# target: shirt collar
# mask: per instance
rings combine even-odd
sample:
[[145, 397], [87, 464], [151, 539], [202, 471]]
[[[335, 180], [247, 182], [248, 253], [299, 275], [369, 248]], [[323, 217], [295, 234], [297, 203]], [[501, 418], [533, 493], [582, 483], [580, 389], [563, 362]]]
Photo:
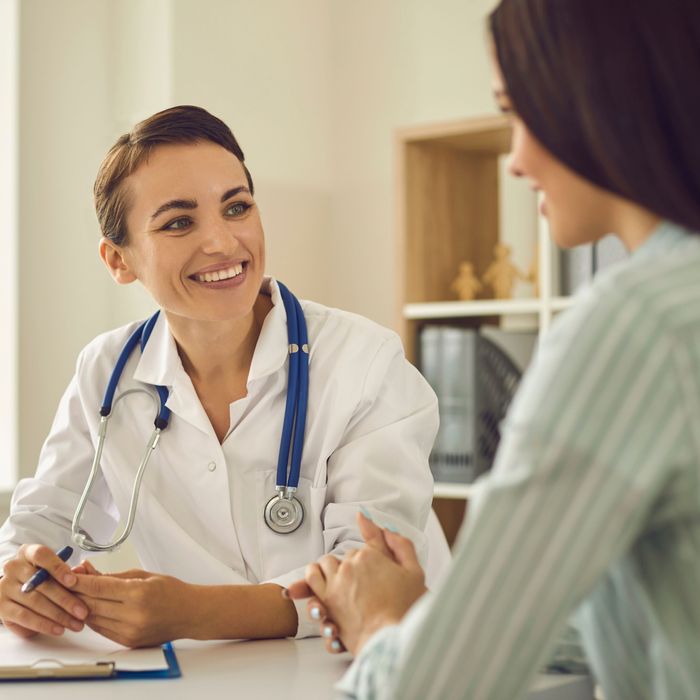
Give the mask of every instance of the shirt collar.
[[690, 235], [697, 236], [688, 229], [684, 227], [667, 220], [663, 220], [656, 227], [642, 245], [637, 248], [631, 255], [631, 259], [638, 260], [643, 260], [658, 256], [660, 254], [669, 252], [683, 243], [687, 241]]
[[261, 287], [261, 292], [270, 295], [273, 306], [264, 320], [256, 346], [249, 374], [249, 382], [256, 380], [274, 373], [286, 364], [288, 353], [287, 315], [276, 280], [270, 277], [265, 277]]
[[161, 312], [157, 319], [147, 343], [140, 357], [134, 373], [134, 378], [138, 381], [153, 385], [172, 386], [179, 371], [184, 371], [177, 349], [175, 341], [169, 329], [165, 315]]
[[[273, 306], [264, 320], [255, 349], [249, 374], [248, 382], [262, 378], [277, 371], [285, 365], [288, 353], [287, 318], [277, 283], [272, 277], [265, 277], [261, 286], [261, 292], [270, 296]], [[161, 313], [158, 318], [145, 348], [142, 353], [134, 373], [134, 379], [148, 384], [172, 387], [176, 382], [177, 376], [184, 372], [175, 341], [169, 329], [165, 315]]]

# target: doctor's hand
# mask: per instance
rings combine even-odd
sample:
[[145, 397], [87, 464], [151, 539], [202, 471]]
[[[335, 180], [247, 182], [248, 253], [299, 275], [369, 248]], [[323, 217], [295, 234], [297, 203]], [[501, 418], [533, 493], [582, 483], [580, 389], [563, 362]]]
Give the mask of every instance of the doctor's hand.
[[[294, 584], [289, 589], [289, 597], [300, 598], [307, 591], [313, 594], [308, 606], [310, 612], [316, 608], [318, 612], [310, 616], [320, 621], [321, 632], [329, 651], [336, 652], [343, 649], [335, 643], [339, 641], [355, 656], [372, 635], [382, 627], [399, 622], [405, 613], [425, 591], [424, 574], [418, 562], [413, 544], [410, 540], [390, 531], [382, 530], [362, 515], [358, 513], [358, 525], [368, 545], [362, 549], [350, 551], [342, 561], [328, 555], [306, 569], [305, 586]], [[383, 535], [380, 540], [377, 531]]]
[[[73, 590], [78, 593], [90, 611], [85, 623], [95, 631], [112, 640], [129, 647], [141, 647], [152, 646], [184, 636], [184, 631], [190, 623], [189, 616], [194, 614], [193, 606], [189, 604], [191, 585], [173, 577], [155, 574], [136, 569], [114, 574], [100, 574], [90, 565], [86, 574], [77, 575], [78, 581]], [[89, 563], [83, 562], [82, 567]]]
[[72, 568], [73, 573], [77, 574], [81, 574], [102, 575], [102, 572], [96, 569], [92, 563], [88, 560], [83, 560], [80, 564]]
[[[22, 545], [15, 558], [5, 562], [3, 576], [0, 580], [0, 620], [12, 632], [26, 639], [40, 633], [57, 636], [62, 635], [66, 629], [81, 631], [89, 611], [84, 602], [76, 595], [74, 590], [77, 578], [68, 565], [59, 558], [54, 551], [41, 544]], [[52, 576], [29, 593], [21, 593], [21, 587], [39, 568], [46, 568]]]

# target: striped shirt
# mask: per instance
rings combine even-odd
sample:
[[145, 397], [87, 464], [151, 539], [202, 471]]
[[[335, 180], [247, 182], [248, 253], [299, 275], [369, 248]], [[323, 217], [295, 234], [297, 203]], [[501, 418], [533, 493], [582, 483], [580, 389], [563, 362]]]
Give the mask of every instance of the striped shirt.
[[664, 222], [627, 261], [599, 275], [578, 297], [574, 307], [559, 317], [543, 340], [505, 422], [501, 446], [493, 471], [479, 482], [457, 544], [452, 570], [439, 590], [422, 598], [398, 626], [384, 628], [369, 641], [338, 687], [357, 698], [512, 700], [523, 696], [572, 612], [591, 668], [607, 700], [690, 700], [700, 696], [700, 237]]

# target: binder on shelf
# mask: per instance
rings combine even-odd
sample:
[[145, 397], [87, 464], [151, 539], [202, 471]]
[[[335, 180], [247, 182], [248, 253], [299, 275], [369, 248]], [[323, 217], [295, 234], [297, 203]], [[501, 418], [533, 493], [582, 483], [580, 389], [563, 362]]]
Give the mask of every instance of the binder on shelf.
[[154, 679], [179, 678], [181, 673], [175, 652], [170, 642], [151, 649], [129, 649], [108, 640], [89, 629], [77, 634], [69, 633], [57, 638], [40, 636], [27, 640], [21, 639], [8, 631], [0, 628], [0, 682], [83, 680]]
[[[529, 360], [535, 340], [534, 333], [508, 332], [493, 329], [478, 331], [473, 329], [441, 325], [426, 325], [421, 329], [419, 343], [419, 368], [438, 396], [440, 419], [440, 426], [430, 458], [430, 466], [436, 481], [462, 484], [470, 483], [491, 467], [500, 438], [500, 425], [518, 385], [522, 370]], [[510, 345], [511, 353], [505, 350]], [[518, 356], [515, 362], [512, 355]]]
[[587, 244], [568, 249], [563, 249], [560, 254], [560, 294], [567, 296], [573, 295], [581, 288], [587, 284], [592, 280], [594, 272], [593, 261], [593, 244]]

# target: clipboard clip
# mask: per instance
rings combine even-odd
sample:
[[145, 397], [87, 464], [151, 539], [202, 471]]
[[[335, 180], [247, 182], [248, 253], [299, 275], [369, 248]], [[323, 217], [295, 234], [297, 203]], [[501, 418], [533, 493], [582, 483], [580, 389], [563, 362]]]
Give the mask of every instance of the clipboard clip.
[[36, 661], [30, 665], [24, 665], [0, 667], [0, 679], [31, 680], [39, 680], [81, 678], [109, 678], [116, 674], [114, 662], [97, 662], [93, 664], [65, 664], [55, 659], [43, 658]]

